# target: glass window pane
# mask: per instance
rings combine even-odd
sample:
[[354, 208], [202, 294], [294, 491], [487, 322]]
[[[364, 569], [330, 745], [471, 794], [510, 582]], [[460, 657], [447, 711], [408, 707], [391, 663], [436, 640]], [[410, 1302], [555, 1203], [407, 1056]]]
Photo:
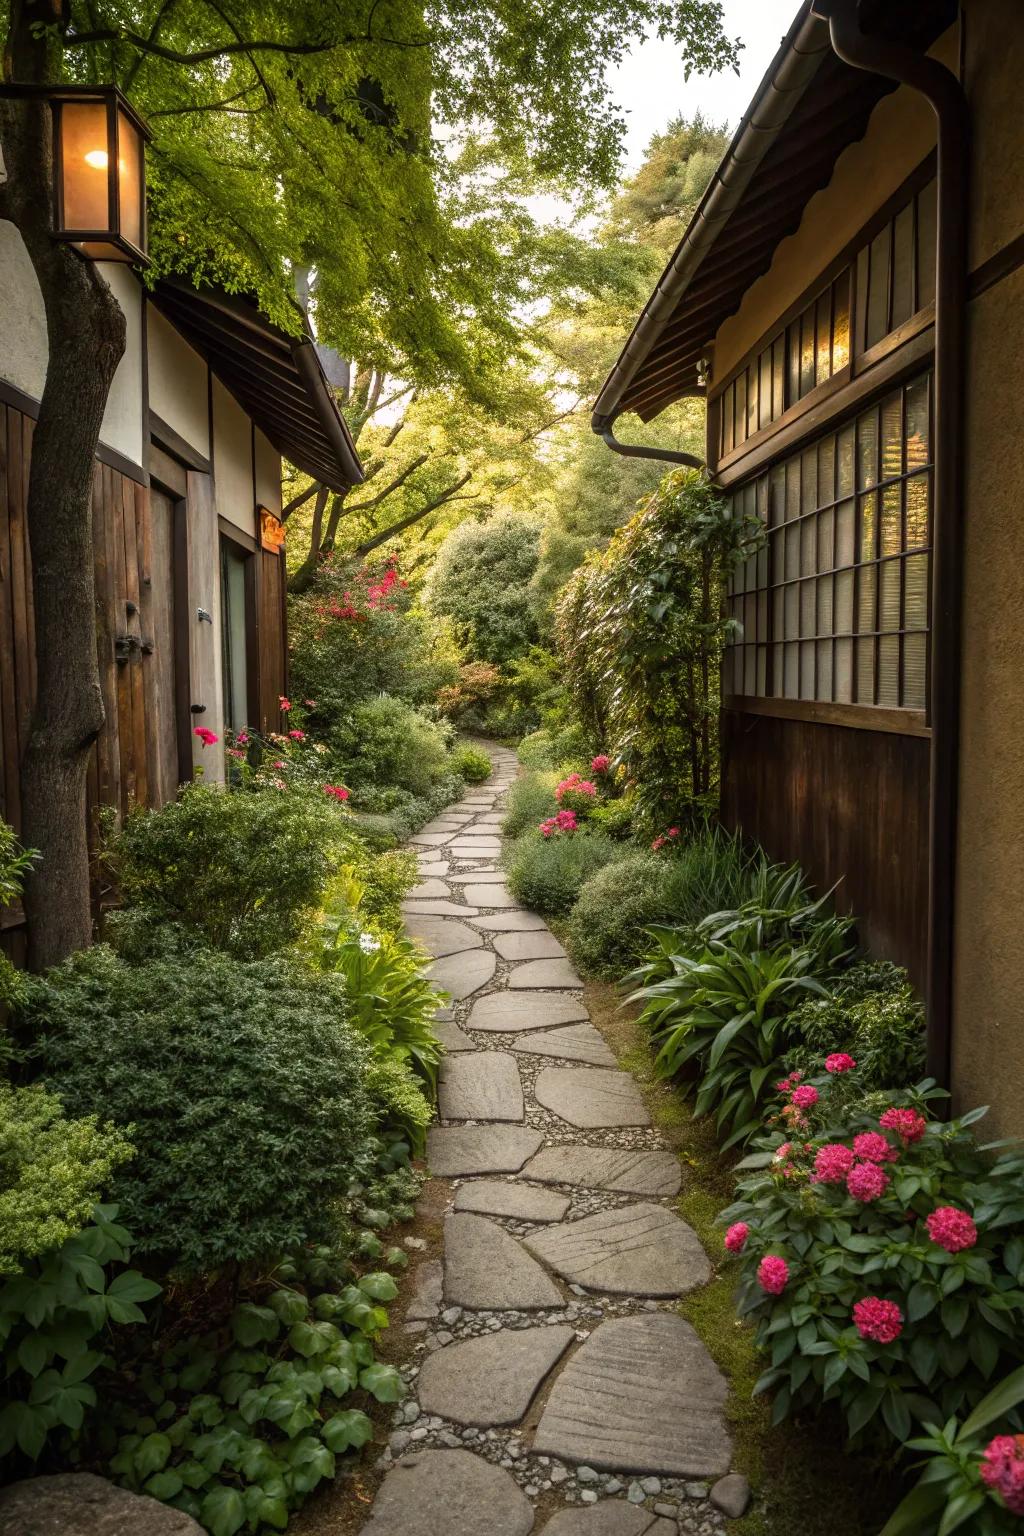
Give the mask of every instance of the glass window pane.
[[879, 640], [878, 657], [877, 702], [879, 706], [893, 708], [899, 706], [899, 637], [895, 635], [885, 635]]
[[785, 529], [779, 529], [771, 534], [771, 552], [772, 578], [773, 582], [778, 583], [784, 579], [785, 569], [785, 551], [784, 547], [785, 535]]
[[901, 483], [897, 481], [885, 487], [882, 493], [881, 523], [880, 530], [882, 556], [900, 553], [902, 539], [901, 518]]
[[858, 489], [867, 490], [877, 482], [878, 475], [877, 462], [877, 450], [878, 424], [876, 411], [872, 410], [863, 414], [858, 420], [857, 426], [858, 446]]
[[897, 630], [900, 626], [900, 603], [901, 561], [897, 559], [883, 562], [879, 569], [880, 588], [879, 605], [879, 627], [883, 630]]
[[834, 435], [830, 435], [818, 444], [818, 495], [817, 506], [826, 506], [835, 499], [835, 453], [836, 441]]
[[855, 427], [851, 424], [838, 434], [838, 453], [836, 490], [837, 498], [852, 494], [854, 489]]
[[64, 228], [86, 232], [99, 232], [110, 228], [107, 115], [103, 102], [68, 102], [61, 107], [61, 159]]
[[783, 696], [796, 699], [799, 695], [799, 649], [796, 643], [785, 644], [784, 653]]
[[929, 473], [925, 472], [909, 479], [905, 486], [906, 514], [906, 548], [913, 548], [927, 545], [929, 541]]
[[813, 700], [816, 695], [815, 656], [815, 646], [813, 642], [806, 642], [800, 645], [800, 698], [806, 700]]
[[799, 624], [798, 583], [792, 583], [785, 588], [785, 618], [782, 638], [790, 640], [797, 638], [799, 631]]
[[757, 611], [756, 616], [757, 638], [760, 643], [767, 638], [768, 628], [768, 592], [762, 588], [757, 595]]
[[930, 375], [909, 385], [905, 390], [906, 432], [906, 468], [909, 473], [929, 463], [929, 411]]
[[819, 635], [831, 634], [833, 630], [833, 604], [832, 599], [833, 577], [829, 575], [819, 578], [817, 582], [817, 631]]
[[871, 243], [869, 253], [866, 334], [866, 347], [870, 348], [883, 338], [888, 332], [889, 292], [889, 265], [890, 225], [886, 225]]
[[760, 359], [759, 404], [759, 426], [763, 427], [769, 425], [772, 419], [772, 373], [771, 348], [762, 352]]
[[885, 479], [893, 478], [902, 474], [902, 399], [900, 391], [883, 401], [881, 409], [881, 465], [880, 478]]
[[819, 701], [829, 702], [832, 698], [832, 642], [828, 640], [823, 640], [818, 642], [816, 650], [817, 674], [816, 696]]
[[785, 337], [781, 336], [775, 340], [772, 350], [772, 418], [776, 419], [781, 416], [785, 408]]
[[873, 492], [859, 499], [859, 558], [861, 562], [873, 560], [876, 553], [876, 507], [877, 493]]
[[799, 516], [800, 506], [800, 461], [797, 457], [788, 461], [786, 465], [786, 510], [785, 514], [787, 522]]
[[817, 550], [817, 571], [827, 571], [833, 568], [833, 525], [834, 511], [830, 509], [820, 514], [818, 521]]
[[784, 647], [780, 642], [772, 646], [772, 696], [780, 697], [784, 695], [784, 661], [783, 657]]
[[801, 526], [801, 574], [807, 576], [815, 573], [817, 566], [817, 520], [813, 517], [806, 517]]
[[856, 678], [856, 702], [866, 704], [874, 704], [874, 665], [875, 643], [874, 639], [860, 639], [855, 642]]
[[852, 639], [840, 638], [835, 641], [834, 659], [833, 695], [836, 702], [852, 702], [853, 644]]
[[872, 632], [876, 629], [875, 617], [876, 613], [876, 577], [877, 567], [870, 565], [861, 568], [858, 573], [858, 631], [862, 633]]
[[757, 673], [756, 677], [757, 689], [757, 695], [762, 697], [766, 695], [767, 675], [767, 647], [760, 644], [757, 648]]
[[816, 362], [815, 383], [820, 384], [826, 382], [830, 376], [831, 366], [831, 289], [818, 297], [816, 305]]
[[815, 608], [816, 590], [816, 581], [807, 580], [800, 583], [800, 632], [802, 636], [813, 636], [818, 633]]
[[787, 580], [798, 577], [800, 568], [800, 524], [787, 525], [786, 537], [785, 576]]
[[221, 539], [222, 665], [224, 685], [225, 722], [231, 730], [242, 730], [248, 721], [246, 562], [249, 557], [228, 541]]
[[917, 197], [917, 308], [922, 309], [934, 302], [935, 291], [936, 235], [936, 183], [934, 179]]
[[119, 109], [117, 114], [118, 134], [118, 187], [120, 231], [137, 249], [142, 243], [143, 193], [143, 179], [141, 167], [142, 154], [140, 137], [137, 130]]
[[903, 706], [907, 708], [924, 709], [927, 703], [926, 695], [927, 637], [922, 634], [907, 635], [904, 640], [903, 684]]
[[853, 608], [854, 574], [852, 570], [837, 572], [835, 579], [834, 602], [834, 626], [836, 634], [850, 634], [853, 630]]
[[771, 470], [769, 479], [770, 483], [769, 502], [769, 524], [774, 525], [784, 521], [785, 515], [786, 493], [786, 473], [784, 464], [778, 464]]
[[913, 248], [913, 206], [911, 202], [895, 218], [894, 228], [891, 329], [895, 329], [906, 321], [914, 311], [913, 296], [914, 253]]
[[744, 675], [743, 690], [746, 695], [753, 695], [756, 690], [756, 654], [754, 645], [745, 645], [744, 650]]
[[816, 351], [815, 328], [815, 309], [810, 305], [801, 317], [800, 397], [805, 396], [815, 386], [815, 361]]
[[869, 264], [869, 249], [865, 247], [858, 252], [856, 266], [855, 291], [855, 321], [854, 344], [858, 354], [865, 349], [866, 319]]
[[746, 373], [742, 372], [735, 381], [735, 427], [734, 444], [738, 447], [745, 441], [746, 435], [747, 406], [746, 393]]
[[837, 279], [833, 286], [832, 364], [833, 373], [838, 372], [849, 364], [850, 344], [849, 290], [850, 286], [849, 273], [845, 272]]
[[800, 383], [800, 324], [798, 319], [787, 328], [788, 390], [787, 407], [794, 404], [801, 398]]
[[772, 611], [773, 637], [780, 640], [784, 635], [784, 614], [785, 588], [776, 585], [772, 593]]
[[745, 599], [744, 620], [744, 641], [753, 642], [757, 637], [756, 625], [757, 613], [757, 602], [755, 594], [749, 593]]
[[800, 510], [804, 513], [813, 512], [818, 507], [817, 490], [817, 452], [813, 448], [806, 451], [801, 457], [801, 497]]
[[731, 452], [734, 445], [733, 416], [735, 397], [735, 384], [730, 384], [723, 393], [721, 402], [722, 418], [722, 449], [723, 455]]
[[768, 583], [768, 548], [766, 543], [762, 543], [757, 554], [757, 582], [759, 587], [766, 588]]
[[929, 558], [927, 554], [911, 555], [905, 559], [903, 628], [908, 629], [926, 629], [928, 620], [928, 604]]
[[834, 564], [836, 568], [852, 566], [855, 560], [855, 503], [850, 500], [842, 503], [836, 508], [836, 523], [835, 556]]
[[757, 363], [747, 369], [747, 435], [751, 437], [758, 429], [758, 400], [759, 392]]

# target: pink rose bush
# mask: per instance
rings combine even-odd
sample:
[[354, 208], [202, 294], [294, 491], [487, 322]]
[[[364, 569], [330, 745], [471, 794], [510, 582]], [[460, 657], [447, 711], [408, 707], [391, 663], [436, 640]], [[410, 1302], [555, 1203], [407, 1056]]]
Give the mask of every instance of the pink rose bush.
[[1009, 1512], [1017, 1516], [1024, 1516], [1024, 1434], [1000, 1435], [993, 1438], [984, 1451], [979, 1470], [980, 1479], [990, 1490], [999, 1495]]
[[558, 811], [556, 815], [540, 823], [539, 829], [543, 837], [547, 839], [563, 834], [570, 834], [578, 831], [578, 820], [575, 812], [568, 809]]
[[[844, 1080], [852, 1069], [825, 1069], [810, 1083], [793, 1072], [776, 1084], [785, 1104], [738, 1170], [737, 1200], [720, 1217], [727, 1228], [725, 1246], [739, 1270], [738, 1311], [751, 1318], [771, 1362], [755, 1390], [776, 1392], [783, 1411], [813, 1411], [823, 1400], [838, 1403], [852, 1434], [887, 1435], [902, 1443], [915, 1432], [915, 1422], [943, 1424], [955, 1413], [967, 1414], [991, 1387], [995, 1374], [1024, 1359], [1024, 1235], [1020, 1191], [1024, 1186], [1024, 1153], [1018, 1147], [983, 1154], [970, 1128], [979, 1112], [948, 1122], [931, 1116], [932, 1104], [944, 1094], [928, 1081], [898, 1104], [871, 1108], [872, 1098], [851, 1101]], [[1013, 1494], [1014, 1464], [994, 1454], [990, 1477], [1002, 1477]]]
[[577, 815], [586, 815], [595, 807], [598, 797], [597, 787], [592, 781], [583, 779], [580, 774], [574, 772], [559, 783], [555, 791], [555, 798], [561, 808], [573, 812]]
[[854, 1070], [857, 1064], [855, 1060], [848, 1053], [842, 1052], [837, 1052], [826, 1057], [824, 1065], [826, 1072], [833, 1075], [842, 1074]]

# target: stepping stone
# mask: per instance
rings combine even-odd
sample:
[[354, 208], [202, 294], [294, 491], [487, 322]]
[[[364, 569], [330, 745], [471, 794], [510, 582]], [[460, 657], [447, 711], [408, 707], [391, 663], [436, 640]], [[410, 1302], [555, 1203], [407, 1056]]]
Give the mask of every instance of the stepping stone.
[[679, 1296], [710, 1279], [711, 1267], [701, 1243], [691, 1228], [672, 1212], [659, 1205], [639, 1203], [597, 1213], [581, 1220], [562, 1223], [524, 1239], [528, 1248], [565, 1279], [590, 1290], [653, 1298]]
[[414, 1291], [405, 1315], [406, 1321], [420, 1321], [432, 1319], [437, 1316], [443, 1301], [443, 1266], [441, 1260], [431, 1260], [420, 1264], [416, 1270], [414, 1278]]
[[547, 926], [541, 916], [521, 909], [494, 913], [474, 919], [474, 925], [484, 931], [493, 932], [515, 932], [538, 931], [545, 930]]
[[481, 1126], [434, 1127], [427, 1131], [427, 1162], [432, 1176], [450, 1178], [495, 1173], [516, 1173], [538, 1151], [543, 1142], [542, 1134], [527, 1127], [497, 1124]]
[[[548, 988], [557, 989], [581, 987], [582, 981], [568, 959], [535, 959], [518, 966], [510, 973], [509, 987], [514, 989], [537, 988]], [[465, 894], [467, 901], [483, 906], [490, 904], [483, 901], [476, 892], [476, 887], [466, 887]]]
[[564, 1303], [560, 1292], [544, 1270], [515, 1239], [493, 1222], [479, 1215], [464, 1213], [446, 1217], [444, 1240], [444, 1298], [448, 1306], [457, 1305], [473, 1310], [508, 1310], [527, 1311], [562, 1307]]
[[511, 1050], [578, 1061], [601, 1067], [616, 1067], [616, 1058], [598, 1031], [590, 1023], [581, 1023], [541, 1033], [529, 1033], [518, 1036], [512, 1043]]
[[485, 870], [481, 869], [470, 873], [452, 875], [450, 883], [465, 884], [473, 883], [492, 884], [504, 884], [506, 879], [505, 872], [497, 870]]
[[477, 1047], [475, 1042], [467, 1035], [461, 1029], [454, 1021], [442, 1021], [438, 1020], [432, 1024], [433, 1031], [446, 1053], [466, 1051], [475, 1051]]
[[484, 1427], [516, 1424], [523, 1418], [540, 1385], [574, 1339], [574, 1329], [566, 1324], [517, 1330], [505, 1330], [450, 1345], [428, 1356], [421, 1367], [415, 1391], [422, 1411], [462, 1425]]
[[501, 1051], [476, 1051], [466, 1054], [461, 1054], [442, 1064], [439, 1091], [439, 1116], [445, 1120], [478, 1120], [486, 1122], [503, 1121], [520, 1122], [524, 1115], [524, 1097], [517, 1063], [514, 1056]]
[[668, 1152], [565, 1145], [545, 1147], [523, 1168], [522, 1177], [544, 1183], [663, 1197], [674, 1197], [681, 1188], [681, 1170], [678, 1160]]
[[477, 949], [439, 959], [427, 969], [426, 976], [434, 986], [448, 993], [457, 1001], [468, 997], [492, 979], [496, 966], [496, 957], [492, 951]]
[[482, 948], [483, 940], [480, 934], [475, 932], [463, 923], [450, 918], [421, 915], [417, 913], [407, 914], [406, 929], [410, 937], [418, 941], [435, 959], [463, 952]]
[[580, 1068], [550, 1067], [541, 1071], [536, 1079], [535, 1096], [541, 1105], [578, 1128], [618, 1128], [650, 1125], [650, 1118], [634, 1080], [626, 1073]]
[[455, 1211], [467, 1211], [524, 1221], [559, 1222], [565, 1217], [571, 1202], [569, 1197], [555, 1194], [551, 1191], [502, 1180], [475, 1180], [460, 1186], [456, 1193]]
[[720, 1475], [729, 1469], [732, 1447], [721, 1416], [727, 1393], [727, 1383], [693, 1329], [682, 1318], [662, 1312], [603, 1321], [571, 1359], [557, 1379], [538, 1426], [533, 1451], [608, 1470], [701, 1478]]
[[480, 839], [469, 843], [461, 838], [451, 843], [449, 851], [457, 859], [482, 859], [493, 860], [501, 851], [500, 844], [489, 840]]
[[606, 1499], [595, 1505], [560, 1511], [543, 1528], [541, 1536], [678, 1536], [679, 1527], [675, 1521], [655, 1515], [648, 1509], [620, 1500]]
[[401, 910], [405, 918], [426, 917], [465, 917], [478, 915], [479, 908], [463, 906], [450, 900], [430, 900], [402, 901]]
[[464, 1450], [432, 1450], [404, 1456], [385, 1477], [362, 1532], [372, 1536], [527, 1536], [534, 1524], [534, 1509], [509, 1472]]
[[422, 881], [408, 892], [406, 900], [411, 901], [442, 899], [450, 899], [452, 894], [449, 886], [439, 878], [429, 878]]
[[504, 935], [494, 940], [494, 948], [501, 957], [510, 961], [538, 959], [566, 958], [566, 952], [552, 933], [541, 930], [532, 932]]
[[463, 887], [464, 900], [483, 909], [517, 908], [519, 904], [517, 900], [504, 885], [494, 884], [470, 884]]
[[445, 843], [451, 834], [447, 833], [419, 833], [412, 836], [410, 840], [413, 844], [425, 847], [438, 847]]
[[447, 874], [450, 866], [447, 861], [428, 860], [419, 864], [419, 873], [426, 877], [442, 877]]
[[514, 994], [507, 992], [494, 992], [474, 1004], [467, 1023], [469, 1029], [490, 1032], [513, 1032], [546, 1028], [590, 1019], [588, 1012], [581, 999], [540, 992]]

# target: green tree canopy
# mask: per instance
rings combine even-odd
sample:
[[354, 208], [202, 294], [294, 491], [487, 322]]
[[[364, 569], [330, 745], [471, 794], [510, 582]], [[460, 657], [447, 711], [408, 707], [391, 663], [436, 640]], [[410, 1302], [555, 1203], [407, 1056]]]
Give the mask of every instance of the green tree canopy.
[[529, 585], [538, 564], [540, 522], [507, 511], [498, 513], [483, 522], [466, 521], [449, 534], [439, 548], [427, 590], [427, 603], [434, 613], [451, 618], [458, 637], [470, 655], [498, 665], [523, 656], [538, 636], [529, 598]]

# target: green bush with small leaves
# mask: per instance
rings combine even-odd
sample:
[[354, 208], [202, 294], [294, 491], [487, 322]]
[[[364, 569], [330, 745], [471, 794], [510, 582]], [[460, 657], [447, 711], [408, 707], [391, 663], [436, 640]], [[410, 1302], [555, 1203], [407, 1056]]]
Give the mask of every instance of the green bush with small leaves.
[[17, 1023], [33, 1066], [74, 1117], [100, 1113], [130, 1132], [136, 1155], [114, 1173], [111, 1188], [140, 1255], [167, 1268], [193, 1272], [266, 1259], [335, 1231], [335, 1203], [351, 1181], [374, 1121], [365, 1083], [370, 1049], [348, 1020], [348, 996], [342, 980], [279, 957], [244, 964], [216, 951], [188, 950], [140, 964], [128, 964], [102, 945], [33, 980]]
[[604, 834], [582, 830], [568, 834], [560, 833], [546, 839], [537, 831], [526, 831], [505, 853], [509, 889], [521, 904], [544, 915], [564, 915], [571, 910], [586, 882], [602, 868], [623, 855], [623, 847]]
[[330, 744], [340, 763], [344, 782], [358, 791], [363, 786], [398, 788], [419, 797], [428, 795], [433, 786], [451, 772], [450, 749], [453, 733], [449, 724], [436, 722], [404, 700], [384, 694], [356, 705], [348, 719], [331, 730]]
[[555, 793], [561, 775], [553, 771], [532, 771], [512, 782], [508, 793], [502, 831], [507, 838], [517, 838], [525, 832], [535, 830], [542, 821], [553, 815], [558, 808]]
[[456, 748], [452, 755], [451, 761], [453, 770], [468, 784], [481, 784], [490, 777], [492, 770], [491, 760], [486, 752], [471, 745], [465, 744]]
[[858, 1062], [857, 1081], [865, 1091], [898, 1086], [918, 1080], [925, 1066], [925, 1025], [923, 1004], [913, 991], [905, 970], [888, 962], [862, 961], [840, 975], [826, 998], [806, 1000], [791, 1016], [792, 1027], [804, 1044], [787, 1054], [788, 1069], [806, 1068], [829, 1052], [847, 1052]]

